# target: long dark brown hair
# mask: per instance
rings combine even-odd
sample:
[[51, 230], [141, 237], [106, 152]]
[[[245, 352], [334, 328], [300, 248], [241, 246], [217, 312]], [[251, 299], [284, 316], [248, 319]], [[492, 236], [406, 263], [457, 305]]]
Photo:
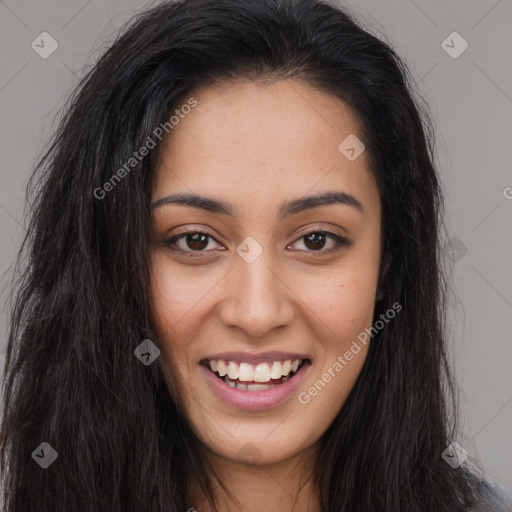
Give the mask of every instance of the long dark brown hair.
[[[406, 66], [389, 45], [362, 28], [350, 13], [320, 0], [183, 0], [163, 3], [137, 15], [80, 83], [64, 108], [61, 123], [26, 187], [31, 219], [15, 270], [11, 319], [3, 381], [4, 404], [1, 431], [1, 458], [4, 511], [149, 511], [187, 511], [187, 473], [193, 470], [206, 494], [213, 500], [209, 468], [201, 454], [201, 444], [167, 391], [159, 361], [145, 367], [133, 354], [143, 339], [156, 339], [152, 317], [149, 282], [150, 187], [159, 152], [152, 151], [103, 194], [98, 192], [194, 89], [223, 81], [297, 79], [336, 96], [352, 107], [363, 127], [362, 135], [380, 191], [385, 245], [382, 259], [390, 264], [382, 278], [383, 298], [376, 303], [375, 319], [397, 302], [403, 307], [399, 315], [373, 338], [362, 372], [342, 409], [323, 436], [315, 476], [323, 511], [464, 511], [476, 501], [470, 475], [461, 468], [453, 469], [440, 456], [456, 433], [455, 390], [445, 351], [446, 282], [441, 271], [442, 192], [436, 172], [433, 126]], [[45, 441], [59, 454], [57, 460], [44, 470], [33, 460], [32, 453]]]

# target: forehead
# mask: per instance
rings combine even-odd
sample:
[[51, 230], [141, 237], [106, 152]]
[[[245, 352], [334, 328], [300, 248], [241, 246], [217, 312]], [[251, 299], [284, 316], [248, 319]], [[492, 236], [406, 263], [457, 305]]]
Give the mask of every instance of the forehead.
[[341, 100], [300, 81], [286, 80], [268, 84], [245, 81], [233, 84], [198, 89], [189, 95], [197, 101], [197, 106], [181, 118], [163, 142], [161, 157], [154, 181], [154, 199], [175, 192], [202, 193], [235, 202], [259, 202], [273, 198], [287, 198], [335, 188], [360, 197], [362, 201], [373, 201], [377, 192], [375, 181], [370, 171], [368, 155], [364, 152], [351, 162], [338, 147], [348, 136], [362, 139], [360, 122], [354, 112]]

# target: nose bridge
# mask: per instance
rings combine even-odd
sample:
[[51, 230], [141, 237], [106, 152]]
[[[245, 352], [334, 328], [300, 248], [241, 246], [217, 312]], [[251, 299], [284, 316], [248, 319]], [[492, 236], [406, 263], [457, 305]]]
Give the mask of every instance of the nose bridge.
[[269, 249], [264, 249], [256, 259], [245, 258], [243, 250], [249, 248], [249, 252], [255, 249], [249, 241], [249, 245], [240, 244], [237, 252], [243, 256], [236, 257], [229, 281], [229, 289], [225, 298], [221, 316], [225, 325], [238, 326], [254, 337], [260, 337], [275, 327], [287, 324], [293, 316], [293, 309], [291, 304], [287, 286], [285, 286], [279, 276], [278, 260]]

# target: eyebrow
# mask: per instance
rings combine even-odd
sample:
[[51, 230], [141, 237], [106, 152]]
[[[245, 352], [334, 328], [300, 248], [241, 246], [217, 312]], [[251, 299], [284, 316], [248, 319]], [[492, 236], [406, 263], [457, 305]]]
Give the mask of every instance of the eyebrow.
[[[281, 205], [278, 216], [280, 220], [292, 215], [302, 212], [309, 209], [336, 204], [343, 204], [353, 207], [363, 213], [364, 211], [361, 202], [352, 195], [344, 192], [334, 191], [330, 191], [316, 195], [312, 195], [285, 202]], [[207, 197], [194, 194], [184, 193], [179, 193], [166, 196], [156, 201], [152, 206], [152, 211], [165, 205], [177, 204], [189, 206], [201, 209], [209, 212], [231, 216], [235, 216], [235, 210], [232, 204]]]

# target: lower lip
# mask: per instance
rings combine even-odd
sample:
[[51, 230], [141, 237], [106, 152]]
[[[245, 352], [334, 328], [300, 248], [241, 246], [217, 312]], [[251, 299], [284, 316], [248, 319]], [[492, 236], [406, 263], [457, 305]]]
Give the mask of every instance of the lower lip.
[[214, 391], [220, 399], [233, 406], [241, 409], [252, 410], [259, 410], [266, 409], [278, 406], [291, 396], [299, 385], [306, 372], [311, 365], [309, 362], [305, 362], [296, 374], [285, 382], [267, 390], [255, 391], [247, 391], [231, 387], [204, 365], [200, 364], [200, 370]]

